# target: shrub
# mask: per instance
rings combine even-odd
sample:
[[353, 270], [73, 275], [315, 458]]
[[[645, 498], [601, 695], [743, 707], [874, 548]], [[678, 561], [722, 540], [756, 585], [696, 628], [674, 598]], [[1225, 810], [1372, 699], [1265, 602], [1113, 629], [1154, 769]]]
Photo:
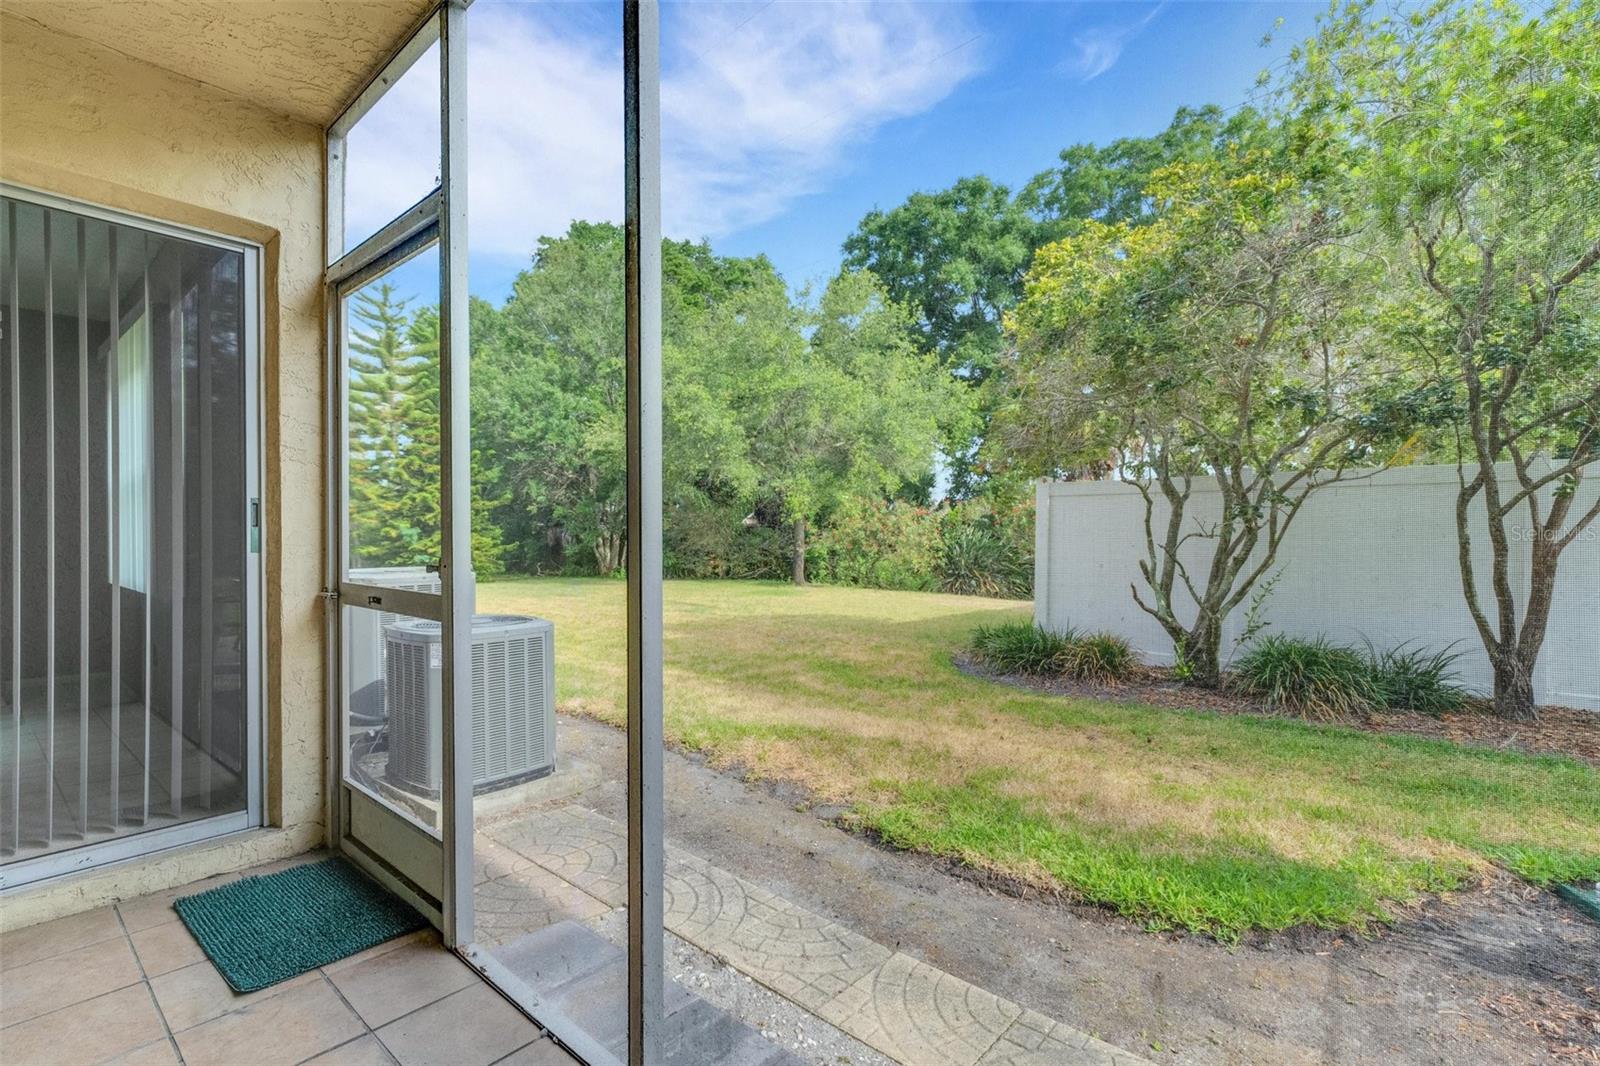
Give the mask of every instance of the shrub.
[[827, 527], [814, 539], [807, 553], [808, 568], [813, 579], [822, 583], [915, 591], [930, 591], [937, 587], [936, 571], [939, 554], [938, 516], [929, 510], [899, 501], [852, 499], [840, 506], [830, 517]]
[[1032, 562], [1021, 555], [993, 524], [980, 521], [946, 522], [939, 571], [939, 585], [942, 590], [950, 593], [1008, 598], [1026, 598], [1031, 594]]
[[1336, 718], [1369, 709], [1378, 703], [1380, 695], [1368, 659], [1358, 650], [1320, 638], [1305, 639], [1277, 635], [1263, 638], [1238, 661], [1236, 681], [1240, 688], [1272, 705], [1307, 717]]
[[979, 659], [992, 668], [1005, 673], [1057, 676], [1102, 683], [1115, 681], [1127, 675], [1135, 661], [1131, 647], [1120, 637], [1107, 633], [1080, 634], [1073, 630], [1058, 635], [1030, 623], [1018, 622], [979, 627], [973, 636], [972, 650]]
[[1066, 634], [1052, 633], [1031, 623], [1017, 622], [977, 627], [972, 642], [972, 651], [984, 663], [1001, 672], [1039, 675], [1058, 673], [1061, 663], [1076, 635], [1070, 631]]
[[1436, 715], [1459, 709], [1466, 703], [1467, 693], [1455, 683], [1459, 675], [1454, 666], [1460, 656], [1449, 647], [1439, 651], [1430, 651], [1423, 647], [1413, 647], [1408, 643], [1380, 653], [1368, 645], [1368, 662], [1376, 692], [1376, 704], [1384, 708], [1409, 710]]
[[673, 578], [787, 579], [790, 573], [791, 539], [787, 532], [759, 526], [751, 528], [744, 526], [744, 508], [691, 499], [674, 503], [666, 509], [663, 526], [663, 568], [665, 576]]
[[1132, 648], [1125, 639], [1110, 633], [1098, 632], [1071, 639], [1063, 665], [1063, 673], [1077, 679], [1100, 683], [1110, 683], [1125, 677], [1133, 667], [1135, 658]]

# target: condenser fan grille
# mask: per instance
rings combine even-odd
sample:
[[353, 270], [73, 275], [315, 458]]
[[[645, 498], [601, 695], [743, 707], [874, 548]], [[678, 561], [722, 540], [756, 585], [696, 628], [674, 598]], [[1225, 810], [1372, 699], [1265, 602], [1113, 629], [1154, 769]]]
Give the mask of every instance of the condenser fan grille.
[[[472, 765], [475, 790], [484, 791], [550, 772], [554, 762], [553, 626], [549, 621], [532, 618], [476, 615], [470, 651], [472, 682]], [[438, 730], [442, 721], [440, 702], [440, 631], [437, 623], [416, 621], [394, 624], [387, 632], [389, 670], [385, 696], [389, 709], [391, 755], [386, 776], [391, 783], [409, 791], [435, 795], [440, 779]], [[423, 666], [420, 678], [413, 672], [419, 662]]]

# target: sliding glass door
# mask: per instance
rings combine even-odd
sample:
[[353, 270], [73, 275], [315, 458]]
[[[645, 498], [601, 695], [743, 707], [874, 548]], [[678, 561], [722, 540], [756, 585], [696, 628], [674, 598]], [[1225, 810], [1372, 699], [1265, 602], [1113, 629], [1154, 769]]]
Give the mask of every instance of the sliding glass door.
[[253, 250], [9, 190], [0, 201], [0, 308], [5, 368], [0, 378], [0, 694], [0, 858], [7, 887], [253, 823], [258, 789], [255, 753], [255, 494]]

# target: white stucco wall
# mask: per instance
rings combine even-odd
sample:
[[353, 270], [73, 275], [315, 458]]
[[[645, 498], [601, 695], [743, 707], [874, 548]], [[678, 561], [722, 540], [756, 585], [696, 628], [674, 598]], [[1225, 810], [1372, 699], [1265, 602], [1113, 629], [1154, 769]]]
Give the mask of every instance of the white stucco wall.
[[[1282, 574], [1262, 610], [1271, 632], [1390, 647], [1409, 641], [1436, 648], [1454, 644], [1464, 685], [1487, 693], [1493, 677], [1461, 592], [1453, 509], [1457, 486], [1454, 466], [1420, 466], [1395, 469], [1322, 489], [1311, 497], [1287, 534], [1274, 569]], [[1036, 620], [1048, 628], [1104, 629], [1126, 637], [1148, 663], [1171, 664], [1170, 638], [1132, 599], [1133, 585], [1151, 602], [1137, 566], [1144, 553], [1144, 503], [1135, 486], [1119, 482], [1042, 482], [1037, 487]], [[1600, 523], [1593, 524], [1562, 554], [1552, 615], [1535, 679], [1537, 701], [1600, 710]], [[1197, 483], [1190, 504], [1190, 531], [1217, 518], [1220, 498], [1214, 483]], [[1473, 536], [1482, 601], [1492, 612], [1486, 527]], [[1199, 582], [1213, 542], [1195, 537], [1180, 554]], [[1527, 587], [1527, 542], [1513, 542], [1513, 585], [1523, 603]], [[1225, 660], [1244, 626], [1247, 601], [1227, 619], [1224, 644]], [[1585, 482], [1576, 512], [1593, 503], [1600, 488], [1600, 473]], [[1154, 529], [1159, 543], [1168, 511], [1158, 498]], [[1179, 617], [1192, 617], [1192, 599], [1178, 591]], [[1513, 536], [1526, 536], [1521, 511], [1511, 524]], [[1509, 465], [1502, 473], [1503, 484], [1514, 484]]]

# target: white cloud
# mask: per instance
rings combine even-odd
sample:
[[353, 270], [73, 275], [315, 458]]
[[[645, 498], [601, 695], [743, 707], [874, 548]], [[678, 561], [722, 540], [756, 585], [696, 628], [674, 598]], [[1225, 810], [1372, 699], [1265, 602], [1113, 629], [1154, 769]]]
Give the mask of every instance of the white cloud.
[[1074, 53], [1062, 61], [1061, 70], [1083, 82], [1090, 81], [1111, 69], [1119, 59], [1126, 46], [1147, 27], [1166, 5], [1161, 2], [1141, 18], [1130, 23], [1118, 24], [1105, 24], [1091, 27], [1073, 36]]
[[669, 66], [663, 88], [665, 210], [679, 232], [717, 234], [771, 217], [796, 197], [815, 190], [842, 164], [846, 152], [887, 121], [920, 113], [937, 103], [977, 68], [977, 35], [966, 8], [952, 4], [834, 3], [775, 3], [758, 9], [751, 5], [684, 5], [667, 43], [679, 60]]
[[[966, 8], [953, 4], [779, 3], [673, 4], [665, 8], [663, 46], [663, 210], [669, 235], [717, 237], [781, 213], [795, 198], [819, 188], [846, 163], [848, 152], [884, 123], [932, 107], [977, 68], [976, 34]], [[541, 234], [561, 233], [572, 218], [621, 218], [622, 124], [620, 33], [612, 8], [508, 4], [481, 0], [470, 10], [470, 239], [474, 252], [523, 259]], [[353, 236], [362, 236], [426, 192], [436, 171], [436, 85], [430, 71], [405, 78], [351, 136], [348, 214]]]

